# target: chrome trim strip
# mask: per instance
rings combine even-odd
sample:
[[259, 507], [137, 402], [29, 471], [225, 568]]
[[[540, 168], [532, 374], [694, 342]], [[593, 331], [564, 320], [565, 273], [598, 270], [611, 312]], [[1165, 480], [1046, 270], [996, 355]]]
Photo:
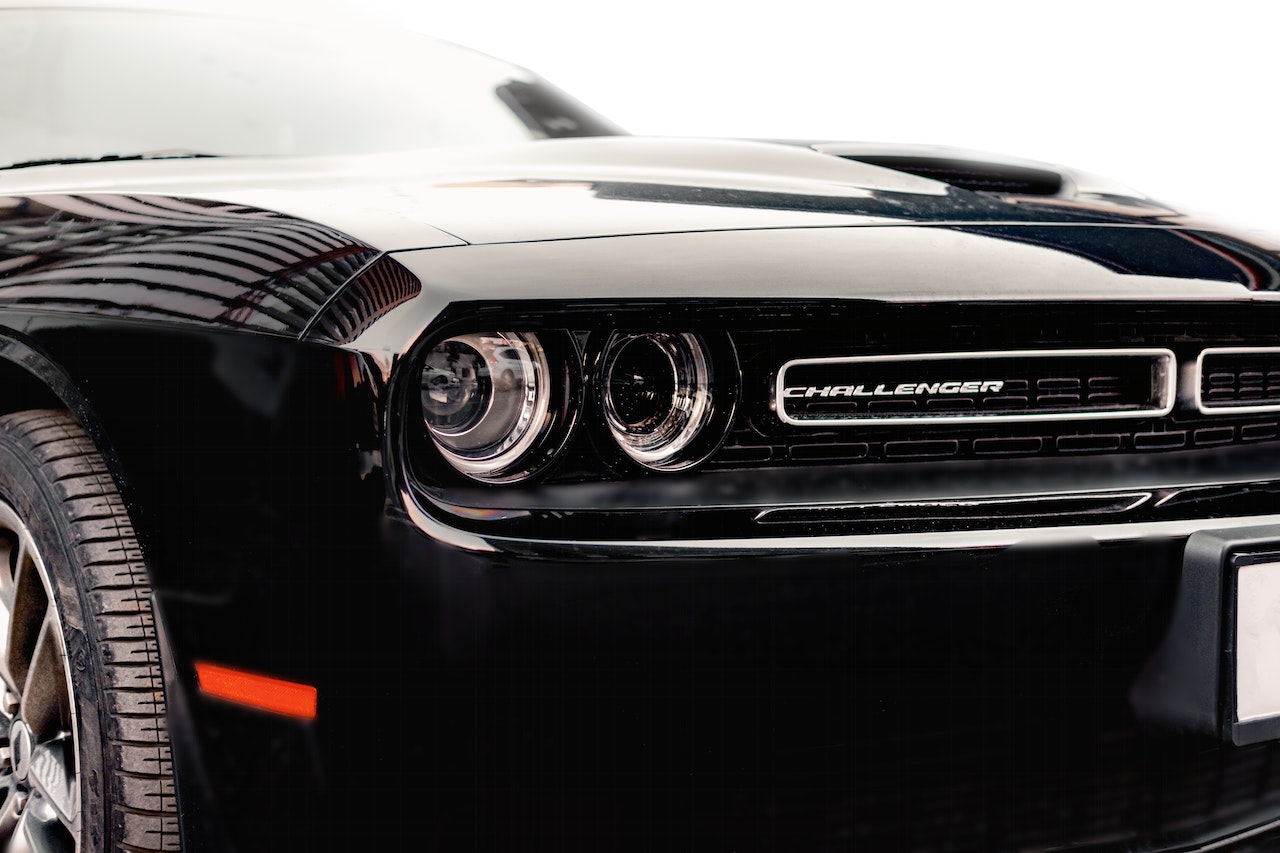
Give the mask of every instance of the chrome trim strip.
[[1205, 843], [1199, 846], [1188, 846], [1180, 848], [1186, 853], [1206, 853], [1235, 846], [1248, 839], [1263, 835], [1280, 828], [1280, 819], [1258, 825], [1240, 832], [1229, 834]]
[[[890, 425], [933, 423], [953, 423], [1067, 421], [1147, 417], [1164, 417], [1172, 412], [1176, 400], [1177, 366], [1175, 353], [1165, 348], [1120, 348], [1116, 349], [1088, 349], [958, 352], [794, 359], [783, 364], [774, 383], [773, 404], [778, 417], [785, 423], [794, 426], [853, 426], [865, 424]], [[1146, 356], [1158, 359], [1158, 376], [1163, 385], [1159, 407], [1117, 411], [1063, 410], [1043, 413], [915, 416], [797, 419], [788, 415], [783, 404], [784, 379], [788, 370], [796, 365], [874, 362], [929, 361], [965, 358], [1042, 358], [1063, 357]]]
[[402, 504], [411, 522], [428, 536], [452, 547], [475, 552], [504, 553], [548, 559], [628, 558], [649, 559], [667, 556], [684, 558], [774, 555], [792, 553], [995, 549], [1021, 544], [1057, 544], [1087, 540], [1102, 542], [1121, 542], [1150, 538], [1180, 538], [1204, 530], [1280, 524], [1280, 514], [1210, 519], [1190, 519], [1166, 521], [914, 533], [684, 540], [536, 540], [481, 535], [456, 530], [436, 520], [420, 508], [408, 491], [401, 491]]
[[769, 524], [772, 515], [799, 516], [810, 513], [814, 515], [844, 511], [911, 510], [943, 510], [957, 508], [971, 509], [977, 512], [1016, 508], [1026, 504], [1049, 504], [1060, 506], [1063, 512], [1070, 512], [1070, 504], [1091, 501], [1113, 501], [1117, 506], [1097, 512], [1116, 514], [1129, 512], [1140, 507], [1153, 497], [1153, 491], [1123, 491], [1114, 493], [1090, 491], [1041, 495], [1020, 495], [1004, 497], [993, 497], [899, 500], [872, 502], [831, 503], [797, 506], [779, 506], [759, 511], [753, 518], [756, 523]]
[[1280, 403], [1255, 405], [1210, 405], [1203, 400], [1204, 360], [1206, 355], [1215, 354], [1262, 354], [1273, 353], [1280, 354], [1280, 347], [1210, 347], [1201, 351], [1196, 361], [1194, 388], [1194, 399], [1197, 411], [1203, 414], [1244, 414], [1280, 412]]

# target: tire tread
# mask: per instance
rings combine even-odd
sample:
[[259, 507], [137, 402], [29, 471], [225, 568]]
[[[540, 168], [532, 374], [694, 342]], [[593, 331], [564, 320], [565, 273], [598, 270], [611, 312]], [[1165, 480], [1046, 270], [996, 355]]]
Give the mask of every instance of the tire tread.
[[94, 626], [103, 700], [112, 721], [102, 735], [108, 771], [116, 778], [108, 787], [115, 795], [105, 801], [115, 851], [122, 853], [161, 853], [180, 850], [176, 800], [157, 637], [151, 606], [151, 589], [142, 553], [126, 509], [110, 473], [87, 433], [66, 410], [34, 410], [0, 416], [0, 432], [19, 445], [52, 485], [73, 535], [71, 545], [80, 568], [77, 580]]

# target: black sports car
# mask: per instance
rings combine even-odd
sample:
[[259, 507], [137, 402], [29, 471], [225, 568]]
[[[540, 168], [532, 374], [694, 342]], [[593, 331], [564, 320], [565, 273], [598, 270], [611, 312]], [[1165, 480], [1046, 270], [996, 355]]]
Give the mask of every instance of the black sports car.
[[858, 850], [1199, 849], [1264, 841], [1280, 818], [1280, 261], [1276, 248], [1198, 222], [1121, 186], [1040, 164], [907, 146], [633, 138], [532, 74], [440, 42], [212, 17], [117, 11], [0, 9], [0, 548], [0, 845], [33, 851], [429, 850]]

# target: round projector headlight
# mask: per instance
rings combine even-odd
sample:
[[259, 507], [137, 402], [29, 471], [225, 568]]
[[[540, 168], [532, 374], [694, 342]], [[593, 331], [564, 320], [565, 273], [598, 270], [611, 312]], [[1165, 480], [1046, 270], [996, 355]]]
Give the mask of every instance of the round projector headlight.
[[479, 480], [499, 481], [522, 473], [521, 464], [550, 426], [551, 377], [546, 355], [535, 335], [509, 332], [459, 335], [439, 342], [426, 355], [421, 378], [422, 413], [428, 430], [442, 456], [456, 469]]
[[605, 418], [611, 435], [625, 454], [638, 464], [654, 470], [673, 471], [689, 467], [701, 460], [693, 451], [700, 433], [711, 418], [713, 408], [711, 359], [701, 338], [690, 333], [649, 333], [636, 335], [617, 335], [610, 343], [603, 360], [601, 393]]

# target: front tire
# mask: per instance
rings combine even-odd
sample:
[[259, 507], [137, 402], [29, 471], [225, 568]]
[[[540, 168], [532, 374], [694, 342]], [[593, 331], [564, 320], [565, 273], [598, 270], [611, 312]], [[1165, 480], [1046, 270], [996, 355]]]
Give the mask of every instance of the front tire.
[[180, 850], [177, 813], [160, 662], [147, 573], [130, 520], [109, 471], [87, 434], [66, 411], [40, 410], [0, 416], [0, 744], [0, 849], [60, 853], [114, 853]]

